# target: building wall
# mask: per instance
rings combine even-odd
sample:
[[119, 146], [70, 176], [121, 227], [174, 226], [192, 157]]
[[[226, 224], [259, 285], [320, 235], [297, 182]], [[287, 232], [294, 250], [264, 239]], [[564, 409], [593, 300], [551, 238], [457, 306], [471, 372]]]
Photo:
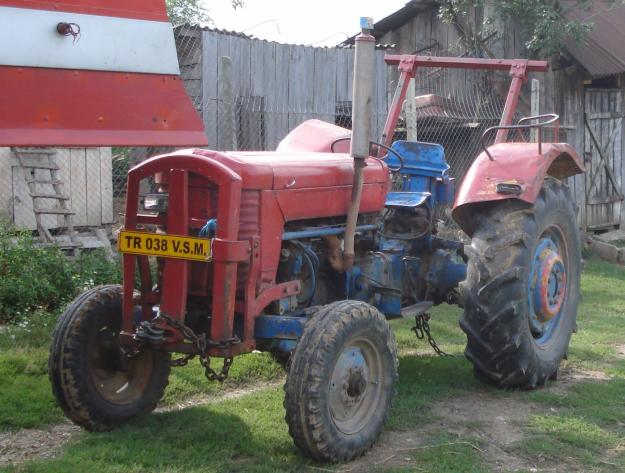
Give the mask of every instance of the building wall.
[[[74, 227], [95, 227], [113, 223], [112, 172], [111, 148], [59, 148], [54, 159], [60, 169], [59, 176], [64, 184], [64, 193], [69, 196], [68, 207], [76, 213], [73, 217]], [[22, 169], [19, 165], [18, 161], [9, 148], [0, 148], [0, 215], [7, 217], [18, 227], [32, 230], [36, 230], [36, 225], [32, 202]], [[62, 216], [43, 215], [43, 224], [49, 228], [60, 228], [64, 226], [64, 220]], [[56, 200], [42, 199], [41, 208], [56, 206]], [[49, 179], [50, 175], [47, 170], [36, 170], [37, 177]], [[39, 191], [53, 193], [52, 185], [40, 185]]]
[[[597, 166], [598, 154], [594, 151], [584, 124], [584, 115], [587, 110], [586, 97], [591, 77], [579, 64], [543, 73], [532, 73], [529, 78], [540, 80], [539, 108], [541, 113], [556, 113], [560, 115], [560, 140], [570, 143], [586, 163], [594, 162], [593, 173]], [[398, 52], [455, 56], [476, 54], [467, 51], [454, 27], [441, 22], [437, 15], [437, 7], [432, 7], [397, 29], [389, 32], [378, 40], [383, 43], [396, 43]], [[587, 191], [593, 178], [593, 175], [580, 175], [569, 179], [569, 185], [579, 208], [579, 221], [581, 226], [593, 225], [597, 218], [596, 212], [613, 213], [615, 219], [625, 223], [625, 206], [619, 202], [607, 205], [607, 210], [587, 205]], [[488, 48], [496, 57], [507, 58], [525, 57], [525, 36], [511, 21], [501, 22], [494, 27], [499, 32], [505, 32], [487, 43]], [[618, 135], [611, 146], [611, 160], [610, 165], [620, 187], [625, 183], [625, 171], [624, 167], [625, 143]], [[528, 83], [524, 88], [518, 108], [519, 115], [529, 115], [531, 108], [530, 87]], [[467, 20], [474, 30], [483, 21], [484, 13], [477, 8]], [[611, 184], [604, 169], [598, 177], [599, 184], [609, 194]], [[500, 82], [494, 81], [493, 85], [503, 95], [507, 88], [508, 78], [501, 78]], [[618, 90], [621, 104], [625, 103], [625, 88], [621, 85]], [[606, 112], [613, 109], [615, 105], [606, 103], [601, 105]], [[598, 130], [601, 140], [607, 143], [609, 136]], [[461, 89], [465, 86], [460, 78], [454, 88]], [[544, 132], [544, 139], [551, 139], [551, 129]], [[625, 133], [625, 123], [621, 120], [621, 133]], [[603, 220], [610, 221], [611, 217], [607, 214]]]

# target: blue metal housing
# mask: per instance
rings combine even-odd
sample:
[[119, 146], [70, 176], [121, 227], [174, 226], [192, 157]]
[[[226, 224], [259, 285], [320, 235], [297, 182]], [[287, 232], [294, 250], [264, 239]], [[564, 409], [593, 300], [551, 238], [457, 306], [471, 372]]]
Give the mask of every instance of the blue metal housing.
[[[466, 266], [456, 255], [464, 249], [461, 242], [445, 240], [434, 236], [428, 224], [422, 234], [405, 237], [393, 233], [389, 235], [383, 233], [384, 224], [381, 218], [379, 223], [362, 225], [357, 228], [362, 234], [358, 240], [368, 249], [357, 256], [355, 264], [335, 281], [340, 292], [332, 294], [334, 298], [361, 300], [373, 305], [388, 317], [401, 316], [402, 305], [409, 301], [431, 300], [435, 303], [453, 302], [453, 290], [466, 276]], [[425, 213], [431, 221], [435, 208], [451, 204], [454, 198], [454, 180], [449, 173], [450, 168], [445, 159], [443, 147], [437, 144], [405, 141], [396, 141], [391, 148], [402, 157], [401, 161], [391, 153], [385, 158], [390, 168], [398, 169], [400, 186], [387, 194], [386, 208], [410, 216], [427, 209]], [[264, 315], [256, 319], [255, 336], [261, 348], [288, 352], [293, 350], [302, 334], [309, 311], [303, 310], [302, 301], [307, 301], [307, 305], [329, 303], [328, 292], [314, 293], [320, 281], [313, 281], [294, 306], [294, 298], [285, 298], [275, 307], [283, 315]], [[344, 234], [344, 227], [322, 225], [295, 231], [285, 232], [282, 236], [289, 259], [281, 264], [283, 280], [301, 279], [304, 273], [319, 277], [322, 255], [316, 256], [313, 240], [326, 236]]]
[[290, 316], [266, 315], [257, 317], [255, 323], [255, 339], [261, 344], [265, 343], [267, 349], [285, 352], [290, 352], [294, 349], [298, 339], [302, 336], [305, 323], [307, 319], [303, 313], [299, 316]]

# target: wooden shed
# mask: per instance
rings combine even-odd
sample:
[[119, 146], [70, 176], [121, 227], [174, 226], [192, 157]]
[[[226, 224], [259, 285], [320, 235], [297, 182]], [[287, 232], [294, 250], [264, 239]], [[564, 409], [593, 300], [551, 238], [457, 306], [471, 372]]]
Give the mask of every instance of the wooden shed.
[[[533, 75], [541, 82], [539, 97], [539, 109], [541, 113], [555, 112], [560, 115], [560, 140], [570, 142], [584, 160], [587, 170], [586, 174], [571, 178], [569, 183], [578, 205], [580, 224], [585, 230], [598, 231], [622, 228], [625, 224], [625, 206], [623, 202], [623, 186], [625, 182], [625, 143], [623, 139], [625, 108], [625, 4], [611, 4], [598, 0], [590, 9], [570, 8], [565, 15], [570, 19], [592, 22], [595, 26], [581, 43], [569, 42], [567, 52], [551, 64], [552, 68], [549, 73]], [[402, 8], [375, 24], [374, 35], [379, 42], [396, 44], [398, 53], [443, 55], [490, 56], [505, 58], [522, 58], [527, 56], [525, 32], [510, 20], [496, 24], [493, 33], [472, 49], [463, 42], [459, 26], [443, 23], [438, 14], [439, 2], [428, 0], [411, 0]], [[475, 7], [463, 21], [465, 26], [475, 31], [479, 31], [491, 5], [487, 3], [482, 7]], [[530, 92], [527, 86], [520, 104], [520, 114], [530, 115]], [[353, 44], [353, 38], [349, 38], [342, 45]]]
[[[36, 208], [55, 209], [60, 213], [52, 214], [46, 213], [41, 215], [41, 221], [47, 229], [65, 229], [66, 220], [61, 212], [64, 208], [71, 213], [74, 227], [99, 227], [113, 223], [112, 163], [111, 158], [111, 148], [61, 148], [45, 151], [50, 154], [53, 166], [59, 168], [52, 180], [49, 164], [36, 164], [28, 157], [20, 159], [10, 148], [0, 148], [0, 216], [6, 217], [18, 227], [33, 230], [37, 229], [35, 212]], [[37, 195], [48, 195], [52, 197], [34, 200], [29, 185], [28, 180], [37, 180]], [[57, 195], [64, 198], [65, 206], [59, 206], [53, 182], [62, 192]]]

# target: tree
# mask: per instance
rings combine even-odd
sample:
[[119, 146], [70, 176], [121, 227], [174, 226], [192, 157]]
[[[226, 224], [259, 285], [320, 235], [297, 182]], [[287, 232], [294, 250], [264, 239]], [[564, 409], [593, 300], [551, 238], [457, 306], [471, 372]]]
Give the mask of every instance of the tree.
[[[470, 50], [479, 49], [483, 51], [488, 55], [493, 56], [486, 46], [486, 40], [497, 34], [494, 26], [497, 20], [506, 20], [513, 19], [525, 32], [528, 38], [526, 45], [528, 57], [543, 56], [552, 56], [562, 52], [568, 40], [580, 41], [593, 27], [592, 22], [585, 22], [567, 19], [565, 15], [571, 9], [582, 9], [587, 10], [594, 4], [593, 0], [578, 0], [562, 2], [555, 0], [446, 0], [440, 5], [439, 16], [443, 21], [454, 26], [460, 35], [465, 47]], [[484, 21], [482, 27], [479, 31], [473, 31], [466, 21], [467, 16], [473, 11], [481, 8], [484, 13]], [[622, 2], [622, 0], [609, 0], [609, 5]]]
[[[211, 24], [212, 21], [204, 4], [206, 0], [166, 0], [166, 4], [169, 17], [172, 24], [177, 25], [188, 23], [189, 24], [203, 24], [201, 23]], [[244, 6], [244, 0], [231, 0], [232, 7], [235, 9]]]

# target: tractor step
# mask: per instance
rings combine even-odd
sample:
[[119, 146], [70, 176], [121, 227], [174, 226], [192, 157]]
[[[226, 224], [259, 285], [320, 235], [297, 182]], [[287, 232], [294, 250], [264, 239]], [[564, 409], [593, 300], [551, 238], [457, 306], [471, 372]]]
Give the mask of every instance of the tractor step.
[[401, 310], [401, 317], [408, 318], [415, 317], [422, 314], [427, 312], [434, 304], [433, 302], [429, 301], [422, 301], [415, 304], [406, 307]]

